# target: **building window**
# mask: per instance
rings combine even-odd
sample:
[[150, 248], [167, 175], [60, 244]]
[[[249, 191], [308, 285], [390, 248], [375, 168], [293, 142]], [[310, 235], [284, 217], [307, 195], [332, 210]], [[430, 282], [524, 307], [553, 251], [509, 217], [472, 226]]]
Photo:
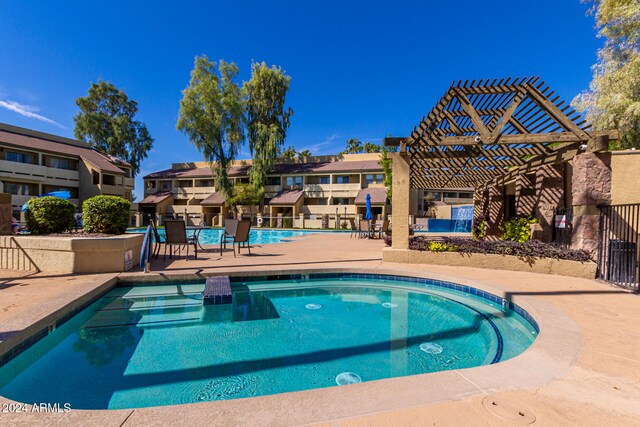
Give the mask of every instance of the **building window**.
[[125, 176], [126, 178], [130, 178], [132, 177], [132, 173], [131, 169], [125, 168], [123, 168], [124, 172], [125, 172]]
[[424, 194], [424, 199], [428, 201], [441, 201], [442, 199], [442, 194], [441, 192], [427, 191]]
[[53, 168], [71, 170], [77, 170], [77, 162], [74, 160], [65, 158], [53, 157], [47, 157], [45, 161], [46, 166]]
[[285, 178], [286, 186], [289, 187], [301, 187], [302, 185], [303, 180], [302, 176], [289, 176]]
[[318, 179], [318, 184], [330, 184], [330, 176], [319, 176]]
[[337, 198], [335, 197], [331, 200], [333, 200], [333, 205], [349, 205], [350, 203], [350, 202], [349, 198]]
[[113, 175], [103, 174], [103, 184], [106, 185], [114, 186], [115, 184], [115, 176]]
[[462, 199], [473, 199], [473, 193], [467, 192], [460, 192], [458, 197]]
[[92, 179], [93, 185], [99, 185], [100, 183], [100, 176], [99, 172], [95, 171], [92, 171]]
[[367, 185], [369, 185], [375, 183], [374, 175], [372, 174], [369, 174], [365, 175], [365, 181]]
[[384, 175], [382, 174], [376, 174], [376, 182], [379, 184], [383, 184], [384, 182]]
[[14, 195], [23, 196], [38, 196], [38, 188], [37, 184], [21, 183], [12, 182], [4, 181], [4, 192]]
[[5, 160], [14, 162], [30, 164], [32, 159], [32, 155], [28, 153], [24, 153], [11, 151], [7, 151], [5, 156]]
[[198, 180], [200, 181], [196, 181], [196, 186], [203, 187], [214, 187], [214, 181], [212, 180]]
[[445, 192], [444, 194], [444, 198], [458, 198], [458, 194], [454, 192]]
[[160, 186], [161, 190], [164, 191], [168, 191], [172, 190], [172, 182], [170, 181], [161, 181]]
[[350, 176], [337, 176], [336, 179], [336, 183], [339, 184], [349, 184], [350, 182]]
[[278, 186], [281, 184], [281, 179], [279, 176], [275, 177], [271, 176], [273, 177], [267, 177], [267, 184], [265, 185]]
[[156, 181], [147, 181], [146, 183], [146, 187], [150, 189], [155, 189], [156, 187]]

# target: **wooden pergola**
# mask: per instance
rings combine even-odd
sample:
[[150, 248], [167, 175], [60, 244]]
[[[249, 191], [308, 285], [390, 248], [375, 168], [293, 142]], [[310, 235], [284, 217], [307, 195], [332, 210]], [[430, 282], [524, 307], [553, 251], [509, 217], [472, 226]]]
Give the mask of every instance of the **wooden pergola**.
[[454, 82], [445, 94], [407, 138], [385, 138], [385, 146], [400, 146], [400, 151], [408, 153], [410, 169], [410, 185], [414, 188], [438, 189], [472, 187], [479, 189], [492, 185], [500, 185], [510, 182], [519, 174], [532, 172], [540, 166], [565, 162], [571, 159], [582, 150], [599, 151], [607, 149], [609, 139], [618, 139], [617, 131], [589, 131], [590, 127], [575, 110], [562, 100], [538, 77], [478, 80]]

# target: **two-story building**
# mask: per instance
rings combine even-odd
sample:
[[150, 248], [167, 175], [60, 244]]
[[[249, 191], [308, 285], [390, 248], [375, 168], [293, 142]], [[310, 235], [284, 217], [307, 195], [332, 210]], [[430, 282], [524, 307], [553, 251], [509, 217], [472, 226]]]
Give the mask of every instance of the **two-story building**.
[[[373, 214], [380, 219], [390, 214], [390, 207], [386, 195], [386, 188], [383, 183], [384, 176], [379, 153], [367, 153], [332, 156], [316, 156], [279, 162], [268, 175], [264, 191], [264, 209], [259, 213], [257, 207], [241, 207], [242, 211], [257, 213], [267, 221], [265, 225], [276, 226], [279, 216], [285, 219], [285, 226], [299, 224], [300, 215], [304, 216], [305, 228], [321, 228], [323, 217], [328, 216], [334, 220], [338, 215], [343, 220], [365, 215], [366, 207], [366, 197], [370, 194]], [[143, 225], [151, 215], [161, 221], [165, 218], [173, 216], [188, 218], [190, 223], [203, 222], [208, 225], [222, 225], [224, 218], [228, 216], [224, 195], [215, 188], [215, 176], [207, 163], [202, 162], [172, 164], [172, 168], [152, 173], [144, 177], [144, 199], [138, 204]], [[251, 160], [235, 161], [229, 169], [229, 174], [235, 184], [249, 182], [248, 172], [251, 166]], [[462, 202], [472, 203], [473, 188], [454, 193], [439, 194], [441, 204]], [[435, 203], [424, 202], [434, 194], [416, 190], [414, 212], [418, 216], [424, 216]]]
[[126, 162], [92, 149], [90, 145], [81, 141], [0, 123], [0, 192], [12, 194], [12, 215], [19, 219], [22, 205], [31, 198], [55, 191], [69, 191], [71, 196], [70, 201], [80, 208], [83, 201], [96, 195], [102, 194], [119, 196], [131, 201], [134, 188], [134, 181], [131, 165]]

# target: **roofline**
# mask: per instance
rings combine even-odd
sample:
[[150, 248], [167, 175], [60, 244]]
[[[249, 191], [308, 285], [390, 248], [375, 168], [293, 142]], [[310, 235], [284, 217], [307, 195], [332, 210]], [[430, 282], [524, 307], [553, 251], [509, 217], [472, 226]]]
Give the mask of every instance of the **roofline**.
[[11, 133], [37, 138], [82, 148], [93, 149], [90, 144], [83, 141], [73, 139], [42, 132], [3, 123], [0, 123], [0, 131], [5, 131]]

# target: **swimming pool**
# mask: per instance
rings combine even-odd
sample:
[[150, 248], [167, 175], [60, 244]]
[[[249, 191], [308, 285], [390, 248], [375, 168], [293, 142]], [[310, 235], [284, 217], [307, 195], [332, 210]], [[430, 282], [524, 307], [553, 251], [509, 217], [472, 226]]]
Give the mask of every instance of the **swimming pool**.
[[200, 282], [179, 282], [168, 285], [123, 286], [116, 288], [0, 368], [0, 395], [22, 402], [68, 403], [75, 409], [116, 409], [231, 399], [342, 385], [359, 382], [492, 364], [514, 357], [531, 345], [538, 333], [537, 323], [521, 308], [477, 289], [430, 279], [340, 273], [292, 276], [281, 280], [235, 278], [232, 283], [233, 304], [203, 305], [201, 293], [204, 285]]
[[[260, 229], [252, 228], [250, 231], [250, 244], [256, 245], [280, 243], [290, 241], [290, 239], [305, 236], [311, 234], [326, 233], [330, 233], [334, 232], [338, 233], [347, 231], [333, 230], [328, 231], [316, 230], [287, 230], [265, 229]], [[220, 228], [207, 228], [199, 232], [199, 240], [201, 244], [214, 245], [219, 243], [224, 229]], [[144, 232], [146, 228], [128, 229], [127, 232]], [[161, 236], [165, 235], [164, 227], [157, 230]]]

